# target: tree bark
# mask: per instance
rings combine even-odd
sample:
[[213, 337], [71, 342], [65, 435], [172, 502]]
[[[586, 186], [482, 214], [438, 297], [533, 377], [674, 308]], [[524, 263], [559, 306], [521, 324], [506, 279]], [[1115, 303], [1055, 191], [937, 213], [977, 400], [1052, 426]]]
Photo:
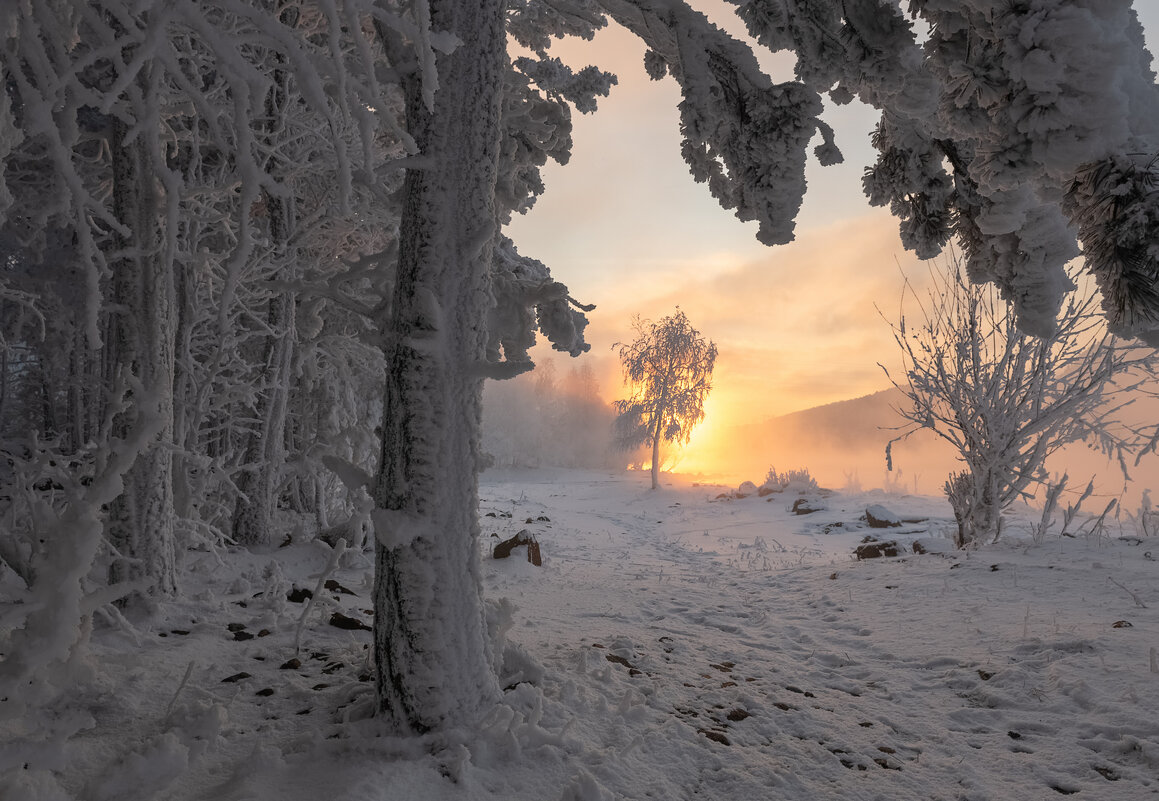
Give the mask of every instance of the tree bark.
[[659, 488], [658, 476], [659, 472], [659, 457], [660, 435], [661, 428], [659, 422], [657, 422], [656, 429], [653, 438], [653, 447], [651, 471], [651, 488], [654, 490]]
[[113, 123], [111, 135], [114, 213], [131, 234], [117, 239], [124, 256], [113, 263], [113, 301], [118, 310], [113, 313], [105, 345], [111, 373], [107, 380], [115, 380], [118, 373], [134, 376], [139, 383], [131, 398], [133, 413], [121, 416], [115, 435], [126, 439], [132, 427], [145, 425], [148, 418], [160, 418], [160, 434], [141, 452], [123, 478], [124, 491], [110, 503], [106, 527], [107, 537], [128, 561], [115, 561], [110, 572], [111, 582], [147, 578], [154, 592], [169, 595], [176, 593], [174, 510], [171, 443], [173, 432], [174, 404], [173, 400], [175, 295], [171, 262], [165, 257], [162, 233], [165, 224], [146, 131], [138, 131], [135, 140], [126, 142], [130, 127], [120, 120]]
[[381, 463], [375, 486], [376, 573], [374, 638], [378, 710], [400, 731], [418, 733], [471, 723], [499, 693], [492, 669], [481, 603], [477, 509], [482, 377], [491, 297], [489, 272], [497, 226], [494, 199], [500, 132], [501, 90], [507, 62], [502, 0], [437, 0], [431, 3], [432, 29], [452, 32], [463, 44], [438, 60], [439, 87], [431, 110], [426, 107], [417, 75], [404, 80], [409, 127], [421, 152], [419, 165], [407, 171], [397, 276], [389, 325]]
[[[237, 479], [238, 494], [231, 523], [234, 540], [243, 545], [265, 545], [271, 542], [277, 490], [284, 469], [287, 410], [295, 334], [295, 298], [287, 290], [278, 290], [268, 301], [267, 322], [270, 332], [263, 346], [264, 387], [257, 400], [255, 415], [260, 427], [247, 436], [242, 470]], [[267, 191], [262, 193], [268, 220], [268, 234], [277, 258], [279, 276], [291, 277], [295, 269], [296, 252], [291, 240], [297, 224], [293, 193], [278, 194]], [[291, 109], [289, 77], [284, 66], [285, 56], [276, 52], [272, 57], [277, 67], [273, 72], [273, 83], [265, 98], [264, 144], [272, 151], [277, 147], [276, 137]], [[284, 188], [281, 165], [272, 156], [266, 171]], [[288, 7], [280, 16], [282, 22], [293, 27], [297, 21], [297, 10]]]

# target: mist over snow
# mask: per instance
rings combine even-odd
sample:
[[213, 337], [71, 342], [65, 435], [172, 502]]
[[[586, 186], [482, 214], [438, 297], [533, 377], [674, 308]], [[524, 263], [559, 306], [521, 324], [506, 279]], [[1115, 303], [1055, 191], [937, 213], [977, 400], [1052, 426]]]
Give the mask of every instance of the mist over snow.
[[546, 466], [580, 468], [622, 467], [634, 457], [615, 448], [612, 443], [612, 424], [615, 414], [610, 404], [603, 399], [595, 372], [587, 361], [571, 362], [547, 358], [539, 362], [535, 370], [510, 380], [486, 382], [484, 392], [482, 446], [485, 462], [491, 467], [535, 467]]

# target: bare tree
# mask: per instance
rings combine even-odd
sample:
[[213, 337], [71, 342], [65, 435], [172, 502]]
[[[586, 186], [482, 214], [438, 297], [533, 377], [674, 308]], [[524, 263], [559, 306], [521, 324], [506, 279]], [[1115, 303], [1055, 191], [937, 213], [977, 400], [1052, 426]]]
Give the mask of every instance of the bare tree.
[[704, 402], [712, 387], [711, 377], [717, 353], [716, 345], [693, 328], [684, 313], [678, 309], [676, 313], [653, 323], [636, 318], [634, 324], [638, 336], [631, 344], [615, 343], [622, 363], [625, 382], [633, 387], [631, 397], [613, 403], [618, 414], [615, 423], [615, 441], [626, 450], [646, 445], [652, 447], [651, 487], [658, 488], [660, 442], [687, 442], [694, 426], [704, 419]]
[[919, 298], [920, 316], [917, 327], [908, 326], [904, 315], [891, 328], [902, 355], [905, 377], [899, 381], [883, 369], [908, 402], [897, 410], [907, 422], [894, 442], [924, 428], [933, 432], [957, 449], [967, 469], [950, 475], [945, 487], [959, 526], [955, 542], [958, 547], [1001, 536], [1001, 512], [1032, 486], [1046, 482], [1045, 460], [1067, 444], [1082, 442], [1118, 461], [1126, 478], [1128, 457], [1154, 447], [1155, 426], [1145, 428], [1125, 422], [1122, 412], [1157, 377], [1154, 351], [1133, 346], [1109, 333], [1094, 291], [1071, 293], [1056, 321], [1056, 334], [1043, 338], [1031, 336], [1016, 328], [1014, 307], [1001, 299], [994, 286], [970, 284], [960, 259], [951, 258], [946, 274], [936, 275], [926, 303]]

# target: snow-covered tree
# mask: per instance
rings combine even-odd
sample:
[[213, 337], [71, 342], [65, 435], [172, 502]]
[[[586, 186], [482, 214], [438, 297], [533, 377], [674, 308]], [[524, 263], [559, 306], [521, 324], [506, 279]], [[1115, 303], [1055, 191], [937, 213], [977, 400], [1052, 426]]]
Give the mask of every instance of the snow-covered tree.
[[[865, 179], [870, 197], [902, 218], [905, 242], [929, 256], [957, 236], [973, 279], [995, 281], [1016, 307], [1022, 328], [1046, 334], [1070, 283], [1060, 267], [1076, 250], [1076, 229], [1099, 280], [1113, 331], [1156, 339], [1159, 322], [1151, 157], [1159, 146], [1159, 101], [1137, 19], [1127, 0], [912, 0], [906, 13], [894, 0], [734, 0], [760, 45], [797, 53], [797, 80], [773, 83], [747, 45], [722, 32], [684, 0], [242, 0], [172, 3], [159, 0], [22, 0], [0, 4], [0, 337], [0, 412], [21, 469], [47, 470], [56, 453], [80, 457], [98, 481], [72, 488], [42, 520], [79, 519], [67, 551], [45, 551], [42, 574], [89, 582], [83, 563], [108, 544], [124, 589], [172, 593], [172, 556], [198, 530], [263, 542], [279, 497], [327, 522], [323, 457], [359, 462], [373, 479], [342, 469], [351, 497], [371, 491], [378, 548], [376, 656], [379, 706], [401, 730], [418, 731], [463, 722], [495, 695], [478, 593], [474, 515], [481, 382], [525, 372], [535, 330], [571, 355], [585, 351], [583, 307], [536, 261], [502, 236], [502, 226], [544, 191], [539, 166], [569, 157], [571, 110], [590, 111], [615, 79], [596, 68], [573, 70], [549, 54], [555, 36], [591, 36], [610, 16], [646, 41], [648, 74], [679, 82], [682, 156], [696, 179], [770, 244], [791, 240], [810, 146], [822, 164], [840, 160], [820, 99], [859, 97], [884, 112], [875, 140], [882, 157]], [[367, 453], [368, 432], [379, 420], [363, 387], [382, 359], [387, 369], [380, 463]], [[32, 639], [65, 620], [62, 612], [25, 632]], [[528, 51], [511, 59], [507, 37]]]
[[1153, 350], [1132, 345], [1108, 332], [1094, 291], [1071, 295], [1058, 316], [1052, 337], [1033, 337], [1017, 329], [1014, 309], [999, 298], [994, 287], [971, 285], [959, 259], [950, 263], [945, 274], [936, 274], [928, 298], [914, 298], [920, 310], [916, 320], [900, 319], [891, 326], [902, 356], [904, 374], [895, 377], [882, 367], [906, 400], [897, 410], [906, 421], [898, 440], [927, 428], [958, 451], [966, 469], [950, 476], [945, 486], [959, 526], [955, 542], [960, 548], [999, 537], [1002, 513], [1012, 502], [1029, 495], [1029, 488], [1047, 484], [1046, 459], [1067, 445], [1081, 441], [1119, 463], [1126, 478], [1128, 457], [1154, 445], [1156, 425], [1140, 426], [1126, 422], [1122, 413], [1143, 391], [1153, 395], [1159, 361]]
[[[865, 175], [865, 191], [874, 205], [887, 205], [901, 221], [902, 242], [926, 259], [935, 256], [952, 237], [958, 239], [971, 280], [995, 282], [1015, 308], [1022, 329], [1048, 335], [1064, 295], [1073, 289], [1063, 267], [1077, 253], [1076, 232], [1104, 297], [1103, 310], [1115, 333], [1159, 342], [1159, 298], [1150, 288], [1159, 272], [1159, 252], [1140, 243], [1153, 242], [1159, 198], [1151, 187], [1150, 162], [1159, 149], [1159, 91], [1131, 0], [1034, 0], [913, 0], [907, 10], [891, 0], [733, 0], [753, 36], [768, 48], [795, 52], [799, 79], [839, 104], [855, 96], [883, 112], [873, 141], [880, 157]], [[915, 22], [924, 23], [924, 41], [915, 36]]]
[[693, 428], [704, 419], [704, 403], [712, 387], [711, 379], [717, 354], [716, 346], [691, 325], [683, 311], [678, 310], [656, 322], [635, 319], [634, 326], [637, 336], [631, 343], [616, 343], [625, 381], [632, 392], [628, 398], [615, 401], [615, 442], [621, 449], [630, 450], [645, 446], [652, 449], [651, 488], [659, 489], [660, 442], [688, 442]]

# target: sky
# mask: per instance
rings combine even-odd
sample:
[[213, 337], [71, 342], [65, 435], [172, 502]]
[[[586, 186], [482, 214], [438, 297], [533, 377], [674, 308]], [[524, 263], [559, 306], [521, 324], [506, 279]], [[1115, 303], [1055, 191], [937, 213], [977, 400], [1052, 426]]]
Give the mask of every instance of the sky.
[[[566, 40], [552, 50], [575, 68], [591, 63], [618, 74], [619, 82], [593, 115], [576, 115], [572, 156], [566, 167], [551, 163], [543, 170], [547, 190], [530, 213], [512, 222], [507, 231], [524, 254], [545, 262], [579, 301], [596, 304], [587, 333], [593, 351], [580, 358], [591, 361], [607, 398], [623, 397], [613, 342], [630, 339], [632, 315], [658, 320], [678, 306], [720, 350], [705, 421], [691, 445], [731, 426], [874, 392], [890, 386], [878, 362], [896, 367], [899, 358], [886, 320], [897, 319], [904, 273], [919, 282], [927, 268], [901, 246], [895, 221], [886, 210], [870, 208], [861, 191], [861, 172], [875, 159], [868, 137], [878, 116], [864, 105], [828, 106], [823, 117], [835, 128], [845, 163], [822, 168], [812, 160], [807, 169], [808, 192], [798, 218], [796, 242], [770, 249], [755, 241], [756, 223], [742, 223], [715, 203], [704, 185], [695, 184], [679, 154], [678, 89], [672, 78], [650, 82], [642, 66], [644, 48], [633, 35], [613, 23], [592, 41]], [[723, 0], [692, 0], [693, 5], [735, 35], [744, 36], [743, 26]], [[1159, 41], [1159, 3], [1135, 1], [1153, 54]], [[760, 51], [757, 56], [776, 81], [791, 78], [792, 58]], [[536, 358], [551, 357], [542, 348]]]

